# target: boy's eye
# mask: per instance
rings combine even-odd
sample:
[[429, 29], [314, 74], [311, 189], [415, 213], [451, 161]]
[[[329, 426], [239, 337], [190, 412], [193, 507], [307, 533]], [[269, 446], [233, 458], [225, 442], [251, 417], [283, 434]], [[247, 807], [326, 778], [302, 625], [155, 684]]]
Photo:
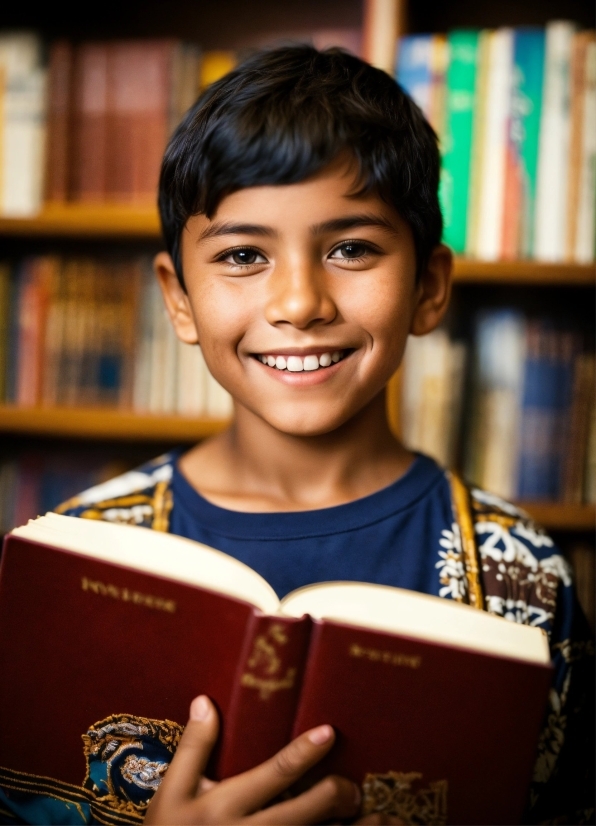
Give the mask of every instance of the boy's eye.
[[370, 248], [362, 242], [345, 242], [333, 250], [329, 257], [329, 258], [334, 259], [352, 260], [361, 258], [370, 252]]
[[261, 253], [252, 248], [235, 248], [237, 249], [225, 251], [217, 260], [241, 266], [248, 266], [267, 262]]

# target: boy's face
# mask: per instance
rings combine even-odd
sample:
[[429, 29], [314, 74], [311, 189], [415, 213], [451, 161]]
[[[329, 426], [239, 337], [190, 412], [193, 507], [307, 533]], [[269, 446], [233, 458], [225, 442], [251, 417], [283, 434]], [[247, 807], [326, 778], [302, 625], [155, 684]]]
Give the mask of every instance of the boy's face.
[[255, 187], [238, 191], [223, 199], [211, 220], [201, 214], [190, 218], [182, 235], [182, 262], [187, 295], [179, 288], [168, 256], [163, 252], [156, 260], [156, 268], [177, 333], [185, 342], [199, 342], [212, 374], [232, 395], [236, 404], [249, 410], [280, 431], [301, 436], [316, 435], [334, 430], [358, 413], [381, 392], [401, 361], [408, 333], [426, 333], [438, 323], [448, 303], [450, 256], [446, 248], [438, 248], [419, 284], [415, 283], [416, 259], [410, 227], [374, 193], [354, 197], [354, 169], [348, 164], [335, 163], [306, 181], [297, 184]]

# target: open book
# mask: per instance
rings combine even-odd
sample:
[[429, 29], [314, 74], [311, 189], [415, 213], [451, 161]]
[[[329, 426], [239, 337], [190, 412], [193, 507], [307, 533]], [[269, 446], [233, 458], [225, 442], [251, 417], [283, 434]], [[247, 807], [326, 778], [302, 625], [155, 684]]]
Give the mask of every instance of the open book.
[[280, 601], [267, 582], [243, 563], [196, 542], [145, 529], [49, 514], [11, 532], [6, 539], [0, 573], [0, 670], [10, 678], [0, 681], [0, 767], [81, 785], [87, 771], [80, 737], [115, 715], [128, 720], [169, 721], [185, 725], [190, 699], [204, 692], [216, 702], [222, 718], [222, 736], [210, 770], [217, 777], [231, 776], [266, 759], [297, 734], [320, 723], [331, 723], [339, 734], [333, 750], [312, 773], [313, 780], [327, 773], [341, 773], [364, 785], [364, 811], [382, 808], [422, 823], [518, 823], [525, 800], [551, 674], [547, 637], [539, 629], [515, 624], [454, 602], [385, 586], [351, 582], [321, 583], [296, 590]]

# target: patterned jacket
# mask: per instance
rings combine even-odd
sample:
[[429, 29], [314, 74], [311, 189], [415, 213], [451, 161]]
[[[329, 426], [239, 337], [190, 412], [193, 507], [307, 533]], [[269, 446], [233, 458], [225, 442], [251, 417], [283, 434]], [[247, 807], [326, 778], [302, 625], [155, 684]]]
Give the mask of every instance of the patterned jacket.
[[[571, 568], [550, 539], [524, 512], [496, 496], [463, 484], [456, 475], [448, 473], [453, 505], [453, 523], [442, 531], [436, 566], [440, 575], [440, 596], [467, 603], [510, 620], [542, 627], [548, 634], [555, 671], [530, 791], [526, 820], [535, 823], [593, 823], [594, 814], [593, 783], [594, 775], [593, 642], [573, 592]], [[140, 782], [136, 798], [131, 802], [129, 789], [126, 800], [114, 795], [115, 780], [108, 777], [110, 766], [100, 764], [97, 748], [90, 756], [86, 746], [86, 757], [96, 761], [82, 788], [66, 787], [57, 781], [37, 790], [10, 771], [0, 768], [0, 818], [8, 822], [43, 822], [35, 812], [56, 811], [56, 823], [139, 823], [162, 774], [154, 778], [155, 783]], [[89, 490], [62, 505], [57, 511], [77, 517], [133, 524], [161, 531], [169, 531], [169, 516], [173, 505], [171, 483], [175, 454], [166, 454], [139, 468]], [[167, 721], [144, 721], [152, 731], [129, 735], [141, 739], [151, 737], [153, 746], [161, 744], [164, 771], [182, 730], [168, 728]], [[97, 731], [115, 730], [112, 719], [93, 725], [83, 740], [97, 737]], [[454, 724], [465, 725], [465, 697], [460, 710], [453, 709]], [[131, 720], [119, 724], [130, 730]]]

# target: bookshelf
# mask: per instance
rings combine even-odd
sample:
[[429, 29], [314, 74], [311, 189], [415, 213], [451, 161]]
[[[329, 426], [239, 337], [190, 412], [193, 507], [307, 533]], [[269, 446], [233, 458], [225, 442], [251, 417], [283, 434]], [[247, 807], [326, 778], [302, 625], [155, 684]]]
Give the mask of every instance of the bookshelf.
[[[391, 62], [396, 35], [409, 31], [442, 31], [454, 26], [544, 24], [547, 19], [572, 16], [585, 26], [593, 25], [593, 9], [583, 0], [573, 0], [570, 9], [559, 0], [548, 0], [546, 5], [530, 0], [516, 6], [498, 4], [495, 0], [473, 8], [467, 0], [444, 5], [432, 0], [417, 5], [406, 0], [332, 0], [326, 3], [294, 0], [281, 4], [266, 0], [255, 5], [237, 0], [205, 5], [198, 14], [189, 0], [173, 0], [166, 11], [157, 4], [146, 5], [137, 0], [121, 0], [117, 20], [90, 23], [83, 9], [76, 11], [64, 4], [41, 11], [36, 18], [27, 8], [11, 4], [5, 24], [16, 28], [39, 27], [49, 38], [66, 37], [74, 41], [100, 38], [162, 36], [180, 37], [201, 42], [205, 49], [241, 49], [295, 33], [302, 36], [313, 29], [363, 28], [364, 46], [368, 59], [384, 68]], [[49, 444], [54, 440], [90, 440], [98, 444], [108, 440], [147, 445], [147, 456], [157, 442], [184, 443], [214, 435], [226, 427], [227, 421], [177, 415], [152, 414], [105, 408], [29, 408], [0, 405], [0, 436], [4, 442], [43, 439]], [[128, 245], [154, 250], [160, 239], [160, 227], [155, 204], [55, 204], [47, 204], [37, 216], [25, 219], [0, 217], [0, 240], [16, 257], [46, 249], [66, 254], [75, 249], [116, 249]], [[547, 294], [552, 287], [554, 306], [561, 295], [567, 303], [583, 304], [596, 283], [596, 270], [593, 264], [558, 263], [552, 264], [535, 261], [486, 261], [456, 258], [453, 282], [461, 294], [468, 288], [487, 298], [496, 288], [507, 293], [507, 299], [514, 306], [525, 288]], [[552, 503], [527, 503], [523, 506], [548, 529], [564, 531], [591, 531], [594, 527], [595, 506]], [[372, 39], [366, 25], [371, 6], [383, 7], [387, 23], [382, 41]], [[391, 381], [387, 408], [392, 426], [399, 429], [399, 376]]]
[[[50, 204], [35, 218], [12, 218], [0, 217], [0, 237], [74, 239], [97, 238], [120, 240], [128, 238], [159, 241], [161, 236], [158, 214], [153, 205], [100, 204], [96, 205], [64, 204]], [[483, 261], [458, 257], [455, 261], [454, 283], [465, 283], [546, 286], [596, 286], [596, 264], [550, 263], [532, 260], [506, 261]]]
[[[73, 439], [152, 442], [191, 442], [217, 434], [227, 427], [228, 421], [176, 415], [159, 415], [121, 410], [90, 408], [21, 408], [10, 406], [0, 406], [0, 433], [22, 436], [38, 436]], [[592, 531], [596, 524], [596, 505], [558, 503], [525, 502], [519, 504], [538, 522], [549, 530], [570, 531]]]

